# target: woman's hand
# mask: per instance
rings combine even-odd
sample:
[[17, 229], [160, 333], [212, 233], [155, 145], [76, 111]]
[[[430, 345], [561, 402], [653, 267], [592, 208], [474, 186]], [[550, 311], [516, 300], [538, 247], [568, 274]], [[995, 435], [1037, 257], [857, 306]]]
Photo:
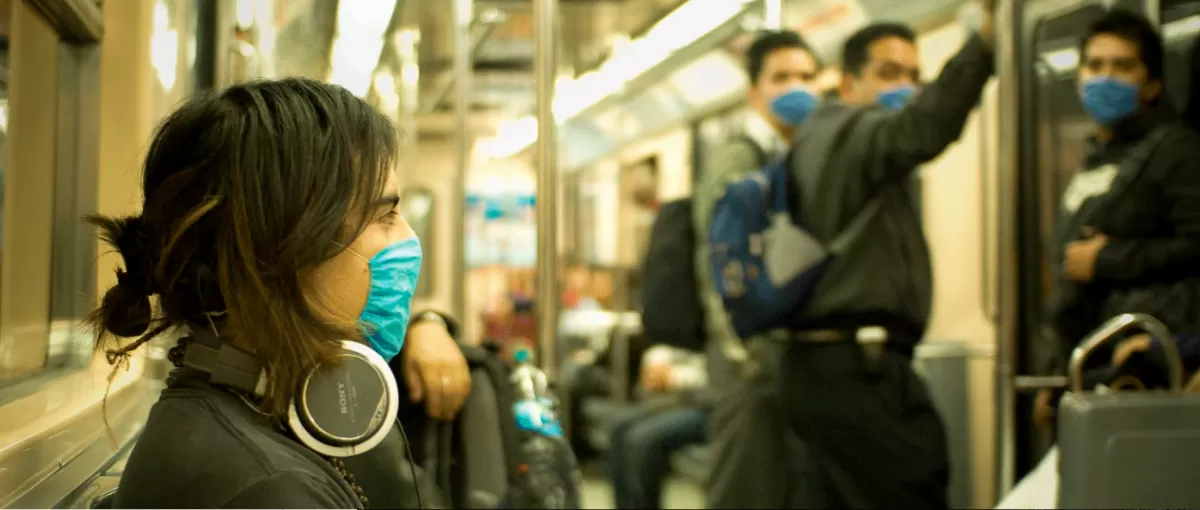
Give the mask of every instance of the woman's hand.
[[470, 373], [465, 358], [457, 344], [443, 325], [435, 321], [422, 321], [410, 326], [402, 353], [403, 374], [410, 390], [410, 396], [413, 402], [424, 400], [427, 413], [433, 418], [448, 421], [454, 419], [463, 405], [471, 387]]

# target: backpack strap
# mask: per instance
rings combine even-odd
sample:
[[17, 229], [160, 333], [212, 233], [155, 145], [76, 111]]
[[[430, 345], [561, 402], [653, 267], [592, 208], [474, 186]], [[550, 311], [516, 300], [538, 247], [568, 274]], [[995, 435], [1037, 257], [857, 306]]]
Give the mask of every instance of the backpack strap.
[[875, 218], [881, 209], [884, 196], [883, 193], [878, 192], [854, 218], [848, 226], [831, 241], [828, 247], [829, 252], [836, 254], [844, 253], [850, 244], [859, 238], [865, 230], [870, 221]]
[[764, 148], [755, 140], [747, 134], [744, 133], [736, 137], [736, 139], [746, 144], [752, 148], [756, 155], [756, 162], [759, 167], [764, 166], [768, 161], [768, 156]]

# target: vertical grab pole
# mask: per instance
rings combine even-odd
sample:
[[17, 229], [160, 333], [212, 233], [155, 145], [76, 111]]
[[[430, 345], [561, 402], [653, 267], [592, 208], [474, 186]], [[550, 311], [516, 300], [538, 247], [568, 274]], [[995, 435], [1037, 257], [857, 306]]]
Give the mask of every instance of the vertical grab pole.
[[553, 110], [557, 69], [556, 62], [556, 35], [557, 0], [534, 0], [535, 71], [537, 132], [536, 151], [537, 189], [536, 197], [537, 241], [537, 291], [536, 295], [538, 339], [538, 362], [550, 381], [555, 381], [557, 374], [556, 344], [559, 313], [557, 234], [557, 184], [558, 178], [557, 133]]
[[416, 117], [419, 106], [419, 85], [420, 75], [417, 52], [421, 34], [417, 28], [406, 28], [399, 31], [395, 38], [396, 49], [399, 61], [399, 83], [401, 102], [401, 119], [400, 124], [403, 131], [402, 140], [405, 175], [406, 179], [410, 178], [416, 167], [417, 163], [416, 153], [419, 138]]
[[467, 270], [465, 260], [465, 196], [473, 135], [469, 127], [473, 64], [471, 53], [471, 23], [473, 19], [473, 0], [453, 0], [454, 46], [453, 72], [455, 76], [454, 128], [455, 172], [450, 215], [454, 238], [452, 245], [453, 275], [451, 293], [451, 303], [453, 314], [461, 320], [466, 320], [467, 309], [465, 295], [465, 284], [467, 280]]
[[997, 427], [996, 448], [996, 498], [1001, 499], [1014, 485], [1016, 451], [1015, 418], [1016, 404], [1014, 378], [1018, 344], [1019, 283], [1018, 250], [1020, 144], [1020, 49], [1019, 0], [998, 0], [995, 22], [996, 38], [995, 56], [998, 85], [999, 136], [996, 154], [998, 158], [998, 238], [995, 249], [998, 278], [996, 289], [997, 333], [995, 398]]

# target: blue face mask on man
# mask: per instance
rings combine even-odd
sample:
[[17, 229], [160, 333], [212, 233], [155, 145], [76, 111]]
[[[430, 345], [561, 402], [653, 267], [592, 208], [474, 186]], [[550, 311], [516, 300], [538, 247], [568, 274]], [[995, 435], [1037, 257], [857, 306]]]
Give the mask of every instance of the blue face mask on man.
[[888, 109], [895, 110], [902, 109], [916, 92], [916, 88], [911, 85], [902, 85], [891, 89], [880, 92], [877, 96], [877, 103]]
[[414, 236], [395, 243], [387, 247], [368, 260], [371, 281], [369, 294], [360, 318], [366, 329], [366, 337], [370, 347], [390, 362], [400, 351], [403, 345], [410, 316], [411, 301], [417, 285], [422, 261], [422, 249], [418, 238]]
[[1101, 126], [1110, 126], [1136, 112], [1140, 104], [1140, 87], [1134, 83], [1110, 77], [1096, 77], [1083, 82], [1080, 90], [1082, 106]]
[[789, 126], [795, 127], [804, 121], [819, 105], [819, 99], [812, 93], [804, 89], [796, 88], [782, 94], [772, 99], [769, 106], [771, 111], [780, 121]]

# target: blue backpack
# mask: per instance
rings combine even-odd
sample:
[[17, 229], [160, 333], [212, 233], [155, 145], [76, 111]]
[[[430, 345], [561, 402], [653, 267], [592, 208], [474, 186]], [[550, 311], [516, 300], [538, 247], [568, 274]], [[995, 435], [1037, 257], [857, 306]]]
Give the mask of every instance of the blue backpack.
[[730, 184], [724, 196], [717, 202], [709, 229], [708, 243], [710, 271], [715, 288], [722, 298], [734, 331], [742, 338], [785, 327], [801, 314], [812, 298], [815, 290], [832, 263], [861, 233], [880, 208], [881, 198], [877, 196], [857, 215], [848, 227], [827, 244], [792, 221], [788, 192], [789, 158], [783, 158], [765, 166], [748, 177]]

